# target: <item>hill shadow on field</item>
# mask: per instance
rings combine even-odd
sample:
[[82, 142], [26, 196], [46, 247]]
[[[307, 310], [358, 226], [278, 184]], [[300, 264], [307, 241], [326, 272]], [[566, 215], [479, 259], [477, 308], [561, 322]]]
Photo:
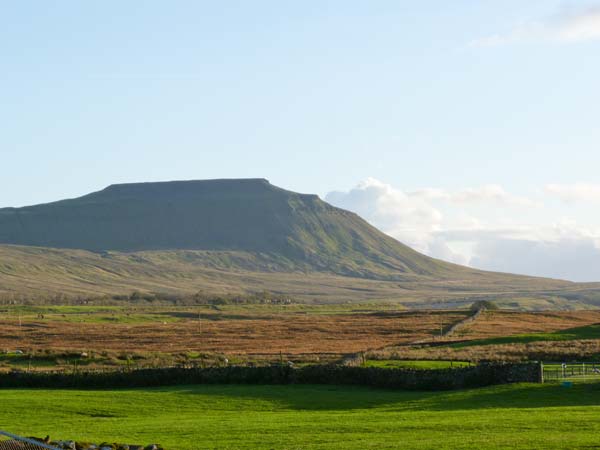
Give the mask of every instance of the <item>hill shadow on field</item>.
[[267, 402], [283, 409], [320, 411], [335, 410], [348, 410], [374, 408], [386, 405], [395, 405], [401, 402], [412, 402], [417, 401], [425, 395], [432, 395], [418, 392], [394, 391], [348, 386], [320, 385], [203, 385], [184, 388], [177, 393], [201, 396], [207, 395], [227, 397], [231, 398], [232, 403], [242, 400], [253, 400]]
[[200, 386], [182, 389], [181, 394], [226, 396], [234, 399], [256, 399], [276, 404], [283, 408], [298, 410], [347, 410], [377, 408], [381, 407], [392, 410], [437, 411], [451, 411], [481, 409], [547, 408], [552, 407], [600, 406], [600, 383], [589, 383], [567, 388], [557, 385], [548, 385], [525, 384], [496, 386], [483, 388], [449, 392], [420, 392], [377, 389], [364, 387], [315, 385], [244, 386], [240, 385]]
[[596, 383], [589, 384], [577, 384], [571, 388], [566, 388], [556, 384], [528, 384], [506, 385], [461, 391], [441, 393], [422, 400], [419, 409], [447, 411], [456, 410], [482, 409], [525, 408], [571, 407], [576, 406], [600, 406], [600, 384]]

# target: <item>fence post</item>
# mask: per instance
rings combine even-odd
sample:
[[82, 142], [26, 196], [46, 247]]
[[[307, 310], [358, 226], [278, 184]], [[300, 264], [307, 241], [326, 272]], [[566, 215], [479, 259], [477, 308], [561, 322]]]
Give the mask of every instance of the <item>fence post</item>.
[[539, 381], [542, 385], [544, 382], [544, 366], [542, 361], [540, 361], [539, 366]]

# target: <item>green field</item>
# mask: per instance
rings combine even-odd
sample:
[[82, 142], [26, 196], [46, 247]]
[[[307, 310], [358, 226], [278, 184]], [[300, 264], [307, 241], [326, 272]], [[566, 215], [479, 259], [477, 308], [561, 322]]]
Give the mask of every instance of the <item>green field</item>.
[[232, 318], [244, 318], [249, 315], [267, 317], [278, 314], [334, 315], [339, 314], [372, 314], [378, 312], [396, 312], [406, 310], [400, 305], [388, 302], [370, 302], [350, 304], [253, 304], [210, 305], [206, 304], [200, 304], [192, 306], [178, 306], [159, 304], [145, 304], [137, 305], [123, 300], [124, 305], [15, 305], [0, 306], [0, 320], [6, 319], [13, 320], [40, 320], [38, 316], [43, 315], [45, 320], [64, 322], [87, 323], [143, 323], [170, 322], [200, 319], [217, 320]]
[[568, 390], [557, 385], [518, 384], [454, 392], [428, 393], [381, 390], [353, 387], [311, 386], [190, 386], [144, 390], [97, 391], [91, 390], [0, 390], [0, 423], [2, 428], [16, 433], [93, 441], [117, 441], [133, 443], [158, 442], [173, 450], [200, 449], [370, 449], [398, 448], [411, 449], [533, 449], [557, 449], [597, 448], [600, 431], [600, 384], [579, 384]]
[[365, 367], [392, 368], [397, 368], [420, 369], [424, 370], [429, 369], [438, 369], [457, 368], [469, 366], [471, 363], [464, 361], [454, 361], [432, 360], [367, 360], [364, 365]]

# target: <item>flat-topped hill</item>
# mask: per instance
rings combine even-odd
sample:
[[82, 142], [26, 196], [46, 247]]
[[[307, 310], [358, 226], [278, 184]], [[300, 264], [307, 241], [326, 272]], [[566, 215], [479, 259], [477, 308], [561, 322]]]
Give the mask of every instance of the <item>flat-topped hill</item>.
[[0, 209], [0, 293], [119, 294], [138, 290], [154, 292], [253, 292], [267, 290], [305, 300], [341, 301], [382, 299], [416, 303], [457, 305], [482, 298], [515, 298], [518, 304], [528, 303], [546, 305], [555, 301], [562, 307], [596, 298], [596, 285], [579, 285], [568, 282], [481, 271], [441, 261], [419, 253], [380, 231], [355, 214], [332, 206], [316, 196], [292, 192], [273, 186], [265, 179], [203, 180], [113, 185], [82, 197], [29, 207]]
[[453, 272], [470, 270], [424, 256], [379, 231], [355, 214], [332, 206], [313, 195], [298, 194], [273, 186], [265, 179], [241, 179], [233, 180], [184, 181], [113, 185], [103, 190], [79, 198], [28, 207], [0, 209], [0, 243], [17, 245], [86, 250], [97, 252], [115, 251], [132, 252], [155, 250], [197, 250], [223, 252], [249, 252], [257, 257], [261, 255], [269, 259], [274, 269], [326, 270], [336, 273], [391, 278], [406, 274], [447, 276]]

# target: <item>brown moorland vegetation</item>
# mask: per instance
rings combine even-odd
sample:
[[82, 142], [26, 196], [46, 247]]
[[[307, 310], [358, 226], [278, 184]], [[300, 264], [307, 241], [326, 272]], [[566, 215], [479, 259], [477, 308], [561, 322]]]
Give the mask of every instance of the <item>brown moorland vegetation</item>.
[[203, 310], [200, 316], [189, 309], [145, 310], [129, 313], [124, 310], [65, 314], [48, 313], [42, 318], [30, 313], [19, 318], [13, 312], [0, 317], [0, 350], [20, 350], [28, 354], [69, 352], [76, 355], [82, 352], [102, 353], [110, 355], [137, 355], [148, 362], [158, 355], [171, 355], [162, 361], [187, 361], [187, 353], [221, 355], [248, 360], [276, 360], [281, 355], [296, 361], [333, 360], [352, 353], [365, 352], [372, 359], [490, 360], [559, 359], [573, 359], [600, 356], [600, 340], [576, 337], [553, 341], [468, 343], [474, 341], [540, 333], [554, 333], [600, 323], [600, 311], [550, 312], [534, 312], [487, 311], [449, 337], [439, 338], [440, 332], [468, 316], [469, 311], [372, 311], [338, 312], [277, 311], [277, 307], [264, 306], [247, 309], [233, 307], [220, 311]]
[[533, 312], [498, 311], [486, 311], [476, 320], [460, 330], [452, 339], [481, 339], [522, 334], [551, 332], [600, 323], [600, 311], [595, 310], [587, 311], [555, 311]]
[[[410, 345], [402, 344], [368, 352], [368, 357], [372, 359], [462, 360], [472, 361], [493, 360], [507, 361], [526, 360], [570, 360], [594, 358], [600, 358], [600, 339], [577, 338], [578, 333], [569, 331], [600, 323], [600, 311], [550, 312], [527, 312], [493, 311], [488, 310], [451, 336], [443, 339], [435, 338], [419, 343], [425, 345]], [[509, 340], [512, 335], [516, 342], [500, 342], [497, 338], [505, 338]], [[535, 333], [541, 333], [537, 338]], [[481, 340], [491, 339], [486, 342]], [[544, 333], [556, 333], [547, 335]]]
[[168, 352], [172, 353], [188, 351], [225, 353], [235, 355], [276, 355], [280, 353], [288, 355], [310, 354], [351, 353], [406, 343], [439, 333], [440, 323], [452, 323], [465, 318], [467, 311], [459, 312], [381, 312], [364, 314], [308, 315], [307, 314], [237, 315], [216, 314], [203, 316], [202, 320], [188, 319], [175, 322], [115, 323], [82, 323], [35, 319], [22, 320], [20, 324], [14, 317], [2, 320], [0, 330], [0, 348], [4, 349], [148, 352]]
[[600, 358], [600, 340], [571, 340], [569, 341], [541, 341], [525, 343], [518, 343], [491, 345], [477, 345], [457, 348], [448, 346], [430, 347], [413, 346], [409, 347], [397, 347], [367, 352], [366, 356], [370, 359], [381, 360], [397, 359], [420, 360], [469, 361], [473, 362], [484, 361], [523, 361], [528, 360], [551, 361], [574, 361], [592, 359], [597, 362]]

